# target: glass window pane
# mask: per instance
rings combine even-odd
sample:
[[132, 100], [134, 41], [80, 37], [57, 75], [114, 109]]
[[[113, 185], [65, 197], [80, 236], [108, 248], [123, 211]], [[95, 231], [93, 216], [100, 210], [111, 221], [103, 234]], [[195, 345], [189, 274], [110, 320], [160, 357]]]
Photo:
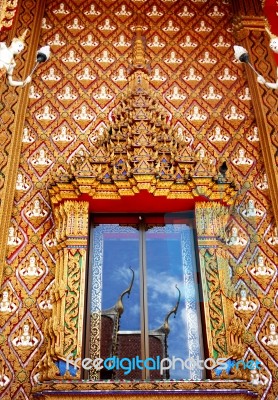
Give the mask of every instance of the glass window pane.
[[[139, 249], [138, 245], [139, 237], [139, 232], [135, 228], [123, 226], [116, 224], [102, 224], [94, 228], [93, 233], [93, 254], [91, 270], [92, 279], [91, 288], [91, 358], [95, 358], [100, 357], [104, 359], [116, 355], [120, 351], [124, 352], [121, 348], [120, 343], [117, 343], [118, 329], [132, 331], [140, 331], [140, 316]], [[132, 280], [132, 272], [130, 266], [134, 272], [134, 280], [129, 299], [127, 294], [121, 299], [121, 295], [129, 288]], [[101, 370], [101, 378], [110, 378], [112, 373], [107, 371]], [[123, 312], [118, 313], [119, 309], [119, 299], [122, 300], [123, 308]], [[120, 314], [122, 315], [119, 320], [117, 319]]]
[[[196, 263], [192, 217], [170, 214], [165, 216], [165, 224], [158, 226], [152, 222], [150, 228], [146, 217], [138, 229], [127, 224], [123, 226], [118, 224], [100, 224], [93, 228], [91, 273], [90, 358], [105, 358], [114, 356], [119, 359], [126, 358], [130, 359], [151, 357], [157, 361], [156, 357], [169, 358], [170, 364], [164, 363], [165, 369], [162, 375], [159, 369], [151, 370], [149, 375], [142, 375], [142, 371], [136, 365], [135, 370], [129, 370], [123, 365], [117, 369], [101, 370], [100, 379], [114, 378], [119, 379], [142, 379], [142, 376], [153, 379], [199, 379], [203, 377], [202, 371], [195, 368], [189, 369], [184, 366], [184, 361], [190, 358], [203, 360], [201, 325], [196, 274]], [[127, 292], [134, 276], [133, 285], [128, 299]], [[175, 367], [171, 366], [174, 357], [183, 360], [175, 362]], [[173, 312], [177, 306], [180, 293], [179, 305], [175, 318]], [[143, 297], [146, 302], [144, 307]]]
[[[148, 294], [149, 343], [150, 349], [150, 357], [154, 358], [158, 355], [164, 358], [169, 357], [171, 361], [175, 357], [184, 361], [189, 358], [202, 359], [201, 334], [201, 323], [199, 315], [198, 289], [196, 277], [196, 264], [195, 259], [193, 229], [185, 224], [167, 224], [163, 227], [156, 227], [149, 229], [146, 233], [147, 284]], [[182, 379], [201, 379], [202, 371], [197, 368], [189, 369], [185, 368], [184, 362], [177, 361], [171, 368], [164, 371], [163, 378]], [[177, 304], [179, 295], [176, 284], [181, 292], [181, 299], [176, 316], [171, 314], [168, 321], [170, 332], [164, 320]], [[151, 378], [157, 378], [157, 372], [151, 371]], [[160, 345], [156, 342], [160, 339]]]

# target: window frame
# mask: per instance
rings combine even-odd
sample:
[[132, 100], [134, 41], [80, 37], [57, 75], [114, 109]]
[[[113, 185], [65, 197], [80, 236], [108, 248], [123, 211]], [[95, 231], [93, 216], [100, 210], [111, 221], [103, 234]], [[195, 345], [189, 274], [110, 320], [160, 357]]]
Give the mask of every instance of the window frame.
[[[90, 268], [90, 261], [92, 258], [94, 242], [93, 241], [93, 230], [96, 225], [103, 224], [114, 224], [135, 226], [143, 223], [156, 226], [162, 226], [168, 223], [184, 223], [192, 228], [194, 248], [193, 250], [196, 266], [196, 277], [198, 289], [198, 296], [200, 305], [198, 311], [198, 318], [201, 322], [201, 330], [200, 334], [202, 338], [201, 342], [203, 346], [203, 356], [205, 357], [207, 350], [207, 345], [205, 331], [205, 326], [203, 300], [203, 291], [201, 286], [200, 271], [200, 266], [198, 254], [198, 247], [197, 234], [194, 211], [185, 210], [184, 212], [152, 213], [102, 213], [90, 214], [89, 225], [89, 248], [87, 261], [86, 286], [86, 290], [87, 294], [86, 299], [85, 313], [83, 334], [83, 359], [90, 356], [91, 327], [90, 324], [90, 319], [91, 315], [89, 294], [92, 283], [92, 274]], [[89, 379], [88, 372], [84, 370], [80, 372], [83, 379]], [[148, 380], [150, 376], [144, 375], [141, 380]], [[143, 341], [148, 342], [145, 337]], [[207, 378], [204, 375], [202, 379]], [[144, 329], [145, 333], [148, 329]]]

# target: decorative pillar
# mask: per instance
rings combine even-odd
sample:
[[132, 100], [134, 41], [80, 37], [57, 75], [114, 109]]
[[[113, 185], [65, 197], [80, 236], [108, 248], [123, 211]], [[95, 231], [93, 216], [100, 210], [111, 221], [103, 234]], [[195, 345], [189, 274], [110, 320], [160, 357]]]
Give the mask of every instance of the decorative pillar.
[[[55, 204], [53, 208], [56, 227], [56, 259], [55, 282], [51, 290], [52, 314], [45, 322], [45, 334], [48, 339], [46, 355], [42, 362], [40, 373], [40, 380], [56, 379], [60, 377], [66, 377], [71, 375], [66, 370], [66, 361], [67, 356], [71, 355], [71, 359], [81, 358], [85, 293], [85, 280], [88, 238], [88, 217], [89, 203], [75, 200], [67, 200], [60, 204]], [[77, 371], [75, 378], [80, 380], [80, 371]]]
[[[246, 350], [245, 335], [246, 329], [241, 319], [235, 315], [234, 304], [236, 300], [236, 294], [231, 280], [228, 261], [229, 257], [226, 245], [227, 239], [225, 230], [230, 214], [229, 209], [225, 206], [217, 202], [207, 202], [203, 203], [197, 203], [195, 208], [201, 276], [205, 318], [206, 323], [205, 327], [206, 331], [207, 347], [209, 352], [208, 356], [215, 359], [224, 358], [228, 359], [228, 370], [223, 371], [220, 376], [216, 371], [211, 371], [212, 377], [218, 379], [249, 379], [248, 373], [241, 365], [238, 369], [235, 366], [236, 361], [243, 359]], [[229, 369], [233, 371], [231, 376], [228, 372]]]
[[228, 350], [226, 334], [226, 329], [232, 316], [227, 313], [227, 295], [231, 289], [229, 273], [228, 258], [225, 246], [225, 229], [229, 216], [229, 209], [217, 202], [206, 202], [204, 203], [197, 203], [195, 208], [198, 239], [198, 243], [202, 286], [207, 340], [208, 344], [209, 356], [216, 359], [227, 356]]
[[[277, 90], [270, 89], [263, 85], [257, 83], [257, 76], [249, 66], [244, 66], [252, 99], [256, 121], [258, 128], [262, 153], [270, 190], [269, 192], [272, 203], [273, 211], [277, 226], [278, 224], [278, 151], [277, 130], [278, 112], [277, 114], [278, 103]], [[251, 63], [255, 66], [256, 71], [262, 75], [269, 81], [274, 82], [277, 80], [276, 72], [277, 68], [274, 58], [269, 47], [269, 38], [266, 29], [266, 21], [262, 11], [261, 1], [247, 0], [243, 2], [239, 0], [232, 0], [235, 17], [234, 24], [236, 44], [240, 45], [247, 49]]]
[[[2, 280], [3, 267], [5, 263], [7, 244], [8, 231], [11, 220], [18, 166], [20, 159], [22, 143], [22, 135], [28, 103], [28, 92], [29, 86], [16, 88], [1, 82], [0, 95], [0, 147], [1, 145], [0, 154], [0, 221], [1, 225], [0, 236], [0, 284]], [[22, 78], [26, 78], [33, 68], [40, 38], [41, 23], [44, 11], [45, 0], [40, 1], [32, 0], [24, 1], [22, 0], [18, 2], [18, 11], [12, 28], [9, 35], [9, 45], [12, 38], [23, 33], [27, 27], [29, 31], [26, 40], [26, 50], [16, 58], [17, 65], [16, 72]]]

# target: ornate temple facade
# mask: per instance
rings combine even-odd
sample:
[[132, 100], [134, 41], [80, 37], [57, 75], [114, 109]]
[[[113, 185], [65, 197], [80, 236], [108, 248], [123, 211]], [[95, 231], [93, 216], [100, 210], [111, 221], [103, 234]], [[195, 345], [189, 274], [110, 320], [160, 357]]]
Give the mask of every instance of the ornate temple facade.
[[[1, 71], [0, 136], [0, 217], [1, 221], [0, 242], [0, 399], [24, 400], [29, 399], [149, 398], [228, 399], [228, 398], [277, 400], [278, 334], [277, 257], [278, 248], [277, 91], [259, 83], [253, 70], [235, 57], [233, 45], [240, 45], [247, 49], [251, 63], [270, 82], [277, 81], [275, 60], [269, 46], [269, 36], [261, 2], [248, 0], [88, 0], [50, 1], [20, 0], [4, 3], [0, 15], [0, 63]], [[185, 340], [187, 357], [210, 359], [202, 374], [192, 367], [187, 374], [172, 375], [167, 364], [165, 373], [143, 371], [127, 377], [110, 365], [101, 372], [95, 365], [88, 373], [81, 368], [82, 359], [131, 358], [141, 355], [143, 359], [169, 356]], [[173, 275], [162, 274], [162, 263], [154, 270], [159, 282], [150, 274], [147, 278], [154, 285], [148, 299], [164, 294], [158, 302], [164, 314], [151, 329], [146, 321], [154, 319], [146, 304], [147, 290], [146, 275], [147, 233], [150, 241], [162, 244], [156, 252], [169, 257]], [[36, 66], [30, 82], [18, 87], [9, 85], [5, 64], [1, 64], [1, 50], [9, 46], [16, 36], [26, 47], [15, 59], [14, 80], [23, 81], [33, 69], [38, 47], [50, 45], [51, 57]], [[140, 328], [124, 329], [123, 317], [129, 310], [127, 296], [136, 293], [136, 272], [126, 243], [136, 241], [142, 251], [140, 258]], [[118, 297], [106, 308], [103, 299], [115, 286]], [[113, 270], [117, 252], [128, 259], [119, 266], [116, 279]], [[166, 254], [162, 247], [178, 241], [180, 246]], [[226, 360], [226, 368], [222, 370], [211, 365], [218, 359]], [[184, 331], [175, 331], [175, 321], [184, 318]], [[173, 276], [180, 263], [183, 269], [178, 285]], [[167, 294], [174, 284], [173, 297]], [[110, 270], [104, 269], [105, 256]]]

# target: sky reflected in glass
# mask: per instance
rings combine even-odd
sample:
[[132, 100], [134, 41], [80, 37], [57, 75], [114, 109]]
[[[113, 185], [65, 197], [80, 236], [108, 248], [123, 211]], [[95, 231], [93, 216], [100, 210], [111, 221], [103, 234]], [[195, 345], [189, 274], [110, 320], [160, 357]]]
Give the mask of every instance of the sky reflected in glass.
[[[181, 293], [181, 299], [176, 316], [171, 315], [169, 319], [170, 332], [167, 338], [167, 356], [185, 359], [193, 357], [202, 359], [202, 340], [198, 293], [198, 286], [196, 282], [196, 265], [194, 245], [193, 229], [185, 224], [168, 224], [147, 229], [145, 234], [147, 283], [148, 313], [149, 331], [156, 331], [163, 325], [165, 317], [177, 305], [178, 295], [177, 285]], [[119, 297], [130, 285], [132, 274], [129, 267], [133, 268], [135, 275], [134, 282], [130, 296], [125, 295], [123, 300], [124, 311], [120, 320], [120, 331], [140, 331], [140, 261], [139, 257], [140, 249], [140, 231], [130, 226], [122, 226], [115, 224], [100, 224], [94, 230], [94, 239], [96, 243], [94, 262], [102, 266], [101, 291], [101, 310], [109, 309], [115, 305]], [[170, 371], [170, 377], [174, 379], [187, 379], [192, 378], [192, 371], [177, 369]], [[194, 378], [201, 378], [200, 371], [195, 373]]]

